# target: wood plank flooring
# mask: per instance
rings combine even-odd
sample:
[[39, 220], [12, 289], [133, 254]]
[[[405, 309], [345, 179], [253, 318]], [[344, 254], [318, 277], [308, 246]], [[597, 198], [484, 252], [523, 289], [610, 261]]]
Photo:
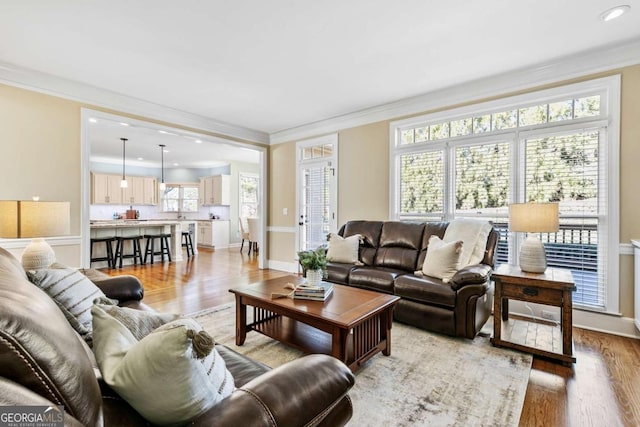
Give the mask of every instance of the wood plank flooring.
[[[560, 364], [537, 358], [534, 360], [519, 426], [559, 426], [592, 426], [596, 427], [613, 426], [640, 426], [640, 340], [574, 328], [574, 338], [577, 362], [573, 367], [565, 367]], [[201, 248], [198, 256], [180, 262], [126, 267], [120, 270], [101, 270], [111, 275], [132, 274], [140, 278], [145, 287], [144, 301], [159, 311], [183, 313], [189, 313], [233, 301], [233, 295], [227, 291], [230, 288], [287, 274], [273, 270], [258, 270], [256, 256], [240, 253], [237, 249], [210, 251]], [[484, 336], [475, 339], [489, 339]]]

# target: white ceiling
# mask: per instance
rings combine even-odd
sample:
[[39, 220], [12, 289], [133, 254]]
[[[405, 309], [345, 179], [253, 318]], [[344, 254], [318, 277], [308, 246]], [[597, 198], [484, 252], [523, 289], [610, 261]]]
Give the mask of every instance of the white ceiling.
[[190, 113], [268, 133], [272, 133], [486, 77], [640, 37], [640, 0], [623, 0], [632, 7], [629, 14], [605, 24], [598, 17], [604, 10], [619, 4], [617, 0], [454, 0], [448, 1], [402, 0], [332, 0], [311, 2], [296, 0], [208, 0], [138, 0], [134, 1], [40, 0], [20, 1], [0, 0], [0, 63], [43, 72]]
[[211, 168], [225, 165], [233, 161], [251, 163], [259, 163], [259, 152], [254, 149], [247, 148], [221, 138], [210, 137], [137, 120], [96, 112], [96, 114], [90, 114], [87, 123], [90, 148], [90, 157], [93, 162], [122, 164], [123, 146], [122, 138], [126, 138], [126, 165], [161, 168], [162, 161], [160, 144], [164, 144], [164, 165], [165, 169], [182, 168]]

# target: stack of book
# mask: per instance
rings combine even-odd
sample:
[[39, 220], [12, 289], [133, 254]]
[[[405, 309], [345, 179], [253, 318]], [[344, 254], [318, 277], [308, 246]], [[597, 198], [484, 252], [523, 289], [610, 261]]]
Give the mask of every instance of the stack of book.
[[319, 286], [311, 286], [307, 284], [301, 284], [297, 286], [294, 292], [294, 299], [300, 299], [320, 301], [325, 301], [333, 291], [333, 284], [328, 282], [321, 282]]

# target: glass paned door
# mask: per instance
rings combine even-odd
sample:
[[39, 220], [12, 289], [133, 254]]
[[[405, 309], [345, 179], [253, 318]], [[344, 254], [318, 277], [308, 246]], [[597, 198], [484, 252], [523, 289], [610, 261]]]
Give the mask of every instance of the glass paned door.
[[335, 195], [335, 172], [329, 161], [308, 162], [300, 165], [299, 225], [300, 231], [300, 250], [314, 249], [326, 243], [327, 234], [336, 229]]

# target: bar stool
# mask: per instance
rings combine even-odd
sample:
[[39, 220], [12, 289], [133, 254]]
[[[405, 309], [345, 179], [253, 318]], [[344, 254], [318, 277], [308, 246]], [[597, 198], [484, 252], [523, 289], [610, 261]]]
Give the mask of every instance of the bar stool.
[[[140, 264], [144, 264], [141, 251], [140, 239], [143, 237], [139, 235], [135, 236], [120, 236], [116, 237], [117, 242], [116, 251], [114, 259], [114, 267], [116, 262], [120, 263], [119, 264], [119, 268], [122, 268], [124, 258], [133, 258], [134, 262], [134, 266], [140, 260]], [[132, 244], [132, 253], [126, 254], [124, 251], [124, 243], [131, 240]]]
[[[171, 258], [169, 238], [171, 237], [171, 234], [159, 234], [157, 235], [144, 235], [143, 237], [147, 240], [145, 248], [144, 263], [148, 262], [147, 261], [147, 256], [151, 254], [151, 264], [154, 264], [154, 255], [161, 255], [161, 261], [164, 262], [164, 256], [167, 255], [169, 263], [173, 260]], [[160, 251], [155, 251], [155, 242], [156, 238], [160, 240]]]
[[[115, 261], [113, 251], [112, 242], [116, 241], [116, 237], [110, 236], [111, 237], [91, 238], [90, 241], [90, 263], [103, 261], [107, 261], [109, 269], [115, 268]], [[106, 248], [106, 256], [98, 257], [93, 257], [94, 243], [104, 243]]]
[[190, 231], [182, 231], [182, 242], [181, 246], [186, 248], [187, 252], [187, 256], [188, 258], [194, 255], [194, 251], [192, 238], [191, 233]]

